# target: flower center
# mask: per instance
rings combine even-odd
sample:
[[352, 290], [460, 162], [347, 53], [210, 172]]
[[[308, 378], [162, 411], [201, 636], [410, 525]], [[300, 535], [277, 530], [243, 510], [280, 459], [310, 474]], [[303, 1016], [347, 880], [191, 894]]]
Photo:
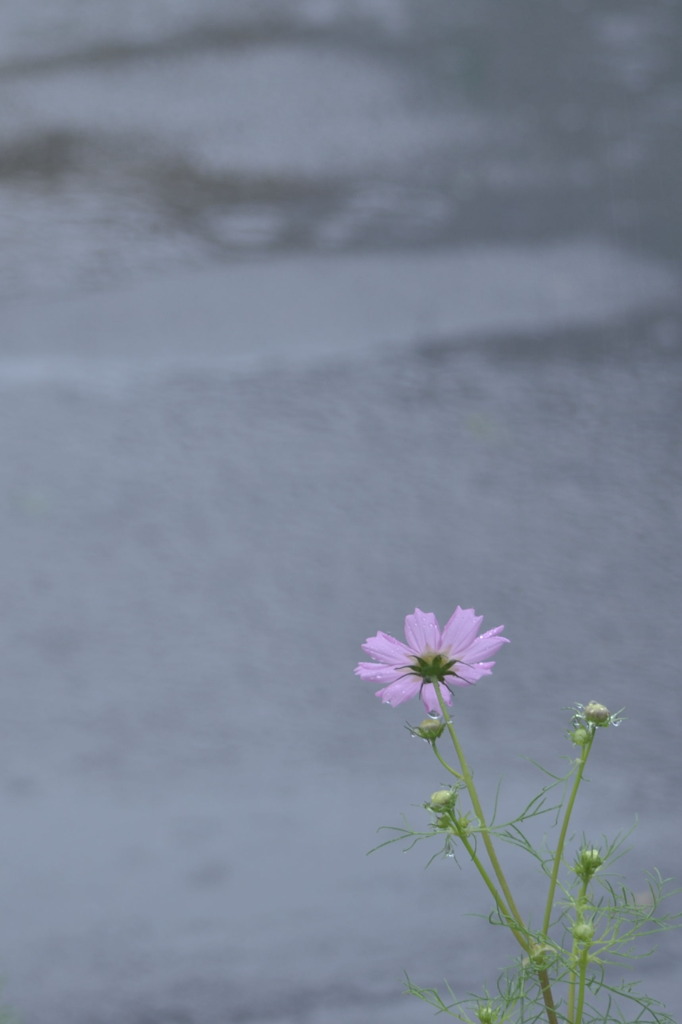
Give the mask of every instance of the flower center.
[[451, 670], [456, 663], [456, 659], [448, 659], [443, 653], [427, 652], [419, 656], [417, 656], [410, 666], [411, 672], [420, 677], [427, 683], [432, 683], [437, 681], [443, 683], [448, 675], [456, 675]]

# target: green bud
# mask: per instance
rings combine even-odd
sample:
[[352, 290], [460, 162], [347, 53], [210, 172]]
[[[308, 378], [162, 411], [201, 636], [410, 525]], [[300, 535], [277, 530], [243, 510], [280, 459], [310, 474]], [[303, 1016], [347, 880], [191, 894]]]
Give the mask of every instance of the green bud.
[[589, 733], [585, 728], [579, 727], [571, 731], [569, 735], [573, 743], [579, 746], [585, 745], [588, 741], [590, 737]]
[[584, 921], [582, 922], [577, 922], [573, 925], [572, 932], [573, 935], [576, 940], [583, 943], [591, 943], [594, 935], [594, 927], [590, 922]]
[[495, 1024], [498, 1017], [498, 1013], [492, 1005], [488, 1004], [478, 1005], [476, 1014], [481, 1024]]
[[430, 718], [425, 718], [421, 723], [412, 730], [413, 734], [423, 739], [430, 741], [435, 741], [441, 736], [445, 728], [445, 723], [441, 720]]
[[581, 854], [581, 859], [584, 864], [590, 866], [594, 871], [603, 864], [603, 858], [598, 848], [590, 848], [582, 851]]
[[602, 865], [605, 862], [598, 848], [585, 848], [578, 853], [574, 869], [577, 875], [584, 881], [588, 881]]
[[594, 701], [590, 701], [584, 708], [584, 716], [587, 721], [597, 726], [607, 726], [610, 722], [610, 714], [608, 710], [605, 706]]
[[455, 803], [456, 795], [455, 791], [443, 789], [432, 793], [426, 806], [430, 809], [438, 813], [451, 810]]
[[469, 815], [461, 815], [455, 818], [455, 824], [457, 831], [460, 836], [468, 836], [471, 831], [471, 821]]

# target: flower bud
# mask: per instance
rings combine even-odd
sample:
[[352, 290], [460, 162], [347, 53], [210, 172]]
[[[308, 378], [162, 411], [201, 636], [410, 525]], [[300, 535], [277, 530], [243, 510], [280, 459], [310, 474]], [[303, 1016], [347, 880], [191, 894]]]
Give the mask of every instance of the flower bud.
[[610, 721], [610, 714], [607, 708], [603, 705], [595, 701], [591, 701], [584, 707], [584, 716], [586, 721], [598, 726], [607, 726]]
[[603, 858], [598, 848], [590, 848], [582, 851], [581, 854], [581, 859], [583, 863], [590, 866], [594, 871], [603, 864]]
[[445, 728], [445, 723], [439, 719], [425, 718], [421, 723], [412, 730], [413, 734], [423, 739], [430, 741], [437, 740], [442, 734]]
[[455, 803], [456, 795], [455, 791], [443, 789], [432, 793], [427, 804], [428, 808], [438, 813], [451, 810]]
[[578, 942], [587, 943], [591, 943], [594, 935], [594, 927], [591, 922], [583, 921], [585, 922], [577, 922], [573, 925], [572, 932], [573, 936]]
[[577, 875], [584, 881], [588, 881], [602, 865], [605, 862], [598, 848], [584, 848], [578, 854], [574, 868]]
[[490, 1004], [483, 1004], [478, 1006], [476, 1014], [481, 1024], [495, 1024], [498, 1018], [498, 1014], [494, 1007]]
[[472, 832], [471, 823], [471, 818], [467, 815], [460, 815], [455, 818], [454, 822], [457, 832], [460, 837], [468, 836]]
[[586, 729], [581, 727], [577, 727], [568, 734], [573, 743], [579, 746], [583, 746], [588, 742], [590, 735]]

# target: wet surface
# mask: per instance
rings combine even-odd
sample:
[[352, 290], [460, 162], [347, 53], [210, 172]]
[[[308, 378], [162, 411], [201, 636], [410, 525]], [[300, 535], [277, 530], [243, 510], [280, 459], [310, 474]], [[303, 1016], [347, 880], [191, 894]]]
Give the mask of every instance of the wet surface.
[[345, 4], [283, 4], [271, 7], [193, 5], [193, 16], [161, 6], [148, 20], [104, 2], [88, 19], [74, 3], [70, 20], [29, 8], [10, 25], [0, 75], [3, 96], [0, 198], [5, 234], [2, 294], [34, 294], [36, 289], [91, 288], [188, 265], [205, 266], [246, 254], [309, 250], [338, 251], [544, 238], [595, 231], [623, 243], [678, 259], [682, 212], [676, 183], [681, 171], [677, 138], [682, 99], [679, 65], [680, 11], [674, 3], [603, 3], [597, 11], [582, 3], [519, 2], [511, 9], [492, 2], [441, 6], [399, 2], [361, 9]]
[[[576, 829], [613, 833], [640, 819], [626, 873], [635, 887], [653, 862], [667, 875], [677, 872], [679, 564], [671, 555], [679, 540], [679, 351], [660, 346], [656, 323], [646, 319], [625, 330], [527, 337], [488, 346], [429, 346], [381, 361], [263, 374], [232, 382], [201, 371], [136, 386], [109, 399], [67, 386], [23, 386], [4, 398], [3, 464], [13, 469], [5, 483], [3, 617], [8, 685], [2, 727], [5, 788], [2, 899], [12, 929], [1, 949], [8, 994], [30, 1021], [60, 1016], [74, 1020], [306, 1020], [414, 1019], [420, 1007], [400, 1008], [401, 969], [430, 985], [446, 975], [459, 991], [484, 983], [508, 949], [462, 913], [486, 908], [450, 861], [423, 871], [427, 852], [366, 854], [379, 824], [399, 824], [403, 813], [420, 823], [419, 803], [443, 780], [427, 751], [402, 729], [419, 710], [388, 711], [352, 675], [360, 640], [377, 628], [399, 631], [404, 610], [417, 603], [445, 614], [461, 594], [513, 637], [492, 680], [461, 693], [459, 721], [489, 799], [501, 773], [507, 805], [515, 807], [539, 779], [519, 758], [532, 755], [556, 770], [563, 768], [565, 705], [595, 696], [628, 710], [628, 721], [600, 742]], [[675, 937], [645, 970], [649, 988], [676, 1006]], [[525, 906], [534, 904], [533, 882], [512, 856], [512, 871]]]
[[[680, 451], [682, 336], [680, 312], [680, 8], [674, 3], [556, 3], [294, 2], [113, 3], [44, 5], [36, 0], [0, 12], [0, 176], [2, 339], [0, 350], [0, 609], [5, 665], [0, 737], [3, 816], [0, 959], [6, 998], [26, 1024], [210, 1024], [227, 1021], [269, 1024], [413, 1024], [431, 1012], [400, 994], [403, 969], [424, 986], [449, 981], [460, 994], [489, 985], [512, 953], [505, 937], [470, 915], [489, 909], [467, 875], [447, 860], [422, 870], [431, 851], [383, 851], [366, 858], [380, 824], [422, 823], [421, 802], [444, 781], [425, 748], [403, 730], [419, 709], [386, 710], [352, 674], [362, 639], [380, 629], [396, 633], [415, 604], [446, 617], [457, 603], [474, 606], [511, 638], [491, 679], [458, 694], [458, 722], [487, 797], [504, 776], [503, 807], [518, 807], [540, 781], [525, 757], [564, 768], [566, 705], [595, 698], [628, 710], [626, 723], [601, 735], [575, 829], [597, 840], [640, 821], [621, 869], [636, 890], [650, 866], [679, 877]], [[643, 966], [644, 988], [681, 1016], [675, 934]], [[505, 858], [524, 908], [537, 906], [535, 880], [515, 856]]]

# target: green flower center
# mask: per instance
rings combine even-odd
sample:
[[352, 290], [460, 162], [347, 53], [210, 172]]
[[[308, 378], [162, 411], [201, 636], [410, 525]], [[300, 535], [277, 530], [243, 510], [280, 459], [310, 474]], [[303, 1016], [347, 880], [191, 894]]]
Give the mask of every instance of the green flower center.
[[427, 683], [433, 683], [437, 681], [441, 683], [445, 683], [447, 675], [456, 675], [451, 670], [456, 663], [456, 659], [449, 659], [441, 653], [433, 653], [429, 652], [415, 658], [410, 667], [411, 672], [420, 677]]

